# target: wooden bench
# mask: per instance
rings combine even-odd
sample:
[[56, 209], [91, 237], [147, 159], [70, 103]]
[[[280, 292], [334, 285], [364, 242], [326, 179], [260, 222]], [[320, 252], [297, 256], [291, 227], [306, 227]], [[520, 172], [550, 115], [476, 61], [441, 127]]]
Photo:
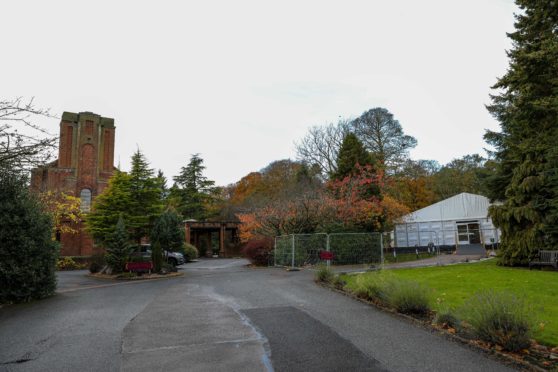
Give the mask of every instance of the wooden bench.
[[147, 272], [151, 273], [151, 271], [153, 268], [153, 263], [150, 261], [146, 262], [130, 262], [126, 263], [125, 268], [127, 271], [140, 272]]
[[533, 266], [540, 266], [538, 267], [547, 266], [553, 266], [555, 270], [558, 269], [558, 251], [554, 251], [540, 250], [535, 258], [529, 262], [529, 266], [530, 270]]

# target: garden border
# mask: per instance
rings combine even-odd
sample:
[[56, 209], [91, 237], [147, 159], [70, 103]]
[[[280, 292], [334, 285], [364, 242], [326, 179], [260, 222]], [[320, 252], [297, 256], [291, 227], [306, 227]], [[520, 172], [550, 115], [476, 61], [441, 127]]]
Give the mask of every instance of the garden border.
[[333, 291], [344, 295], [348, 297], [373, 307], [383, 312], [407, 321], [433, 333], [437, 333], [450, 341], [459, 343], [471, 349], [482, 353], [507, 365], [515, 367], [519, 367], [525, 370], [540, 372], [546, 372], [550, 369], [545, 369], [528, 361], [516, 358], [511, 354], [496, 350], [495, 347], [485, 348], [471, 340], [466, 339], [443, 328], [434, 326], [430, 320], [426, 321], [398, 312], [391, 308], [357, 296], [353, 293], [338, 288], [333, 284], [315, 280], [318, 285]]

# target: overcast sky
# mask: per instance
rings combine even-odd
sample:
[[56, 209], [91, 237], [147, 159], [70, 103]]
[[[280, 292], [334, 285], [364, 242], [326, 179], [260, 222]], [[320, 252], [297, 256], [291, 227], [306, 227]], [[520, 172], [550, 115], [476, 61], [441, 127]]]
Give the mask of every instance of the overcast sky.
[[[207, 175], [221, 185], [229, 184], [277, 159], [296, 158], [294, 143], [312, 126], [356, 116], [371, 108], [381, 106], [390, 110], [402, 125], [405, 132], [416, 137], [419, 145], [410, 153], [414, 159], [434, 159], [442, 163], [469, 153], [483, 153], [485, 129], [499, 129], [498, 124], [485, 110], [491, 85], [507, 70], [508, 62], [505, 51], [511, 47], [505, 33], [513, 30], [515, 6], [511, 0], [305, 1], [132, 1], [7, 1], [3, 0], [0, 15], [1, 50], [0, 65], [0, 98], [34, 97], [38, 106], [51, 108], [53, 113], [89, 111], [114, 119], [117, 126], [115, 160], [128, 170], [130, 156], [138, 145], [155, 168], [160, 169], [171, 179], [194, 153], [201, 153], [207, 167]], [[43, 124], [53, 132], [58, 132], [58, 120], [50, 120]]]

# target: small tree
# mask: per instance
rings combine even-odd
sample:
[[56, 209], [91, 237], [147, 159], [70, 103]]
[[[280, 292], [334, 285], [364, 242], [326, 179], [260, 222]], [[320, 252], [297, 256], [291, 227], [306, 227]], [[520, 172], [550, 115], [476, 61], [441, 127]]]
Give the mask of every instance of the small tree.
[[168, 251], [179, 251], [183, 249], [184, 245], [184, 234], [182, 220], [179, 214], [172, 210], [169, 209], [162, 213], [156, 221], [150, 237], [152, 244], [156, 242], [160, 243], [161, 247]]
[[124, 220], [122, 216], [120, 216], [116, 225], [116, 229], [111, 235], [106, 250], [106, 261], [115, 273], [121, 272], [125, 269], [125, 265], [134, 247], [130, 243]]
[[0, 303], [23, 302], [46, 297], [54, 294], [56, 283], [55, 271], [57, 255], [57, 243], [52, 240], [52, 222], [49, 215], [43, 211], [37, 199], [29, 193], [25, 180], [9, 172], [0, 170]]

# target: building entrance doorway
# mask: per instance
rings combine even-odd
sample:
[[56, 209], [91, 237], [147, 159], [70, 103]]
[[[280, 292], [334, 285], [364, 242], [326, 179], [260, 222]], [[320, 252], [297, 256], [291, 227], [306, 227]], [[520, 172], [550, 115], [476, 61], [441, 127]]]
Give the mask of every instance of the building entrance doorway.
[[462, 222], [457, 222], [457, 231], [458, 243], [459, 245], [474, 244], [481, 244], [480, 226], [477, 221], [464, 221]]

